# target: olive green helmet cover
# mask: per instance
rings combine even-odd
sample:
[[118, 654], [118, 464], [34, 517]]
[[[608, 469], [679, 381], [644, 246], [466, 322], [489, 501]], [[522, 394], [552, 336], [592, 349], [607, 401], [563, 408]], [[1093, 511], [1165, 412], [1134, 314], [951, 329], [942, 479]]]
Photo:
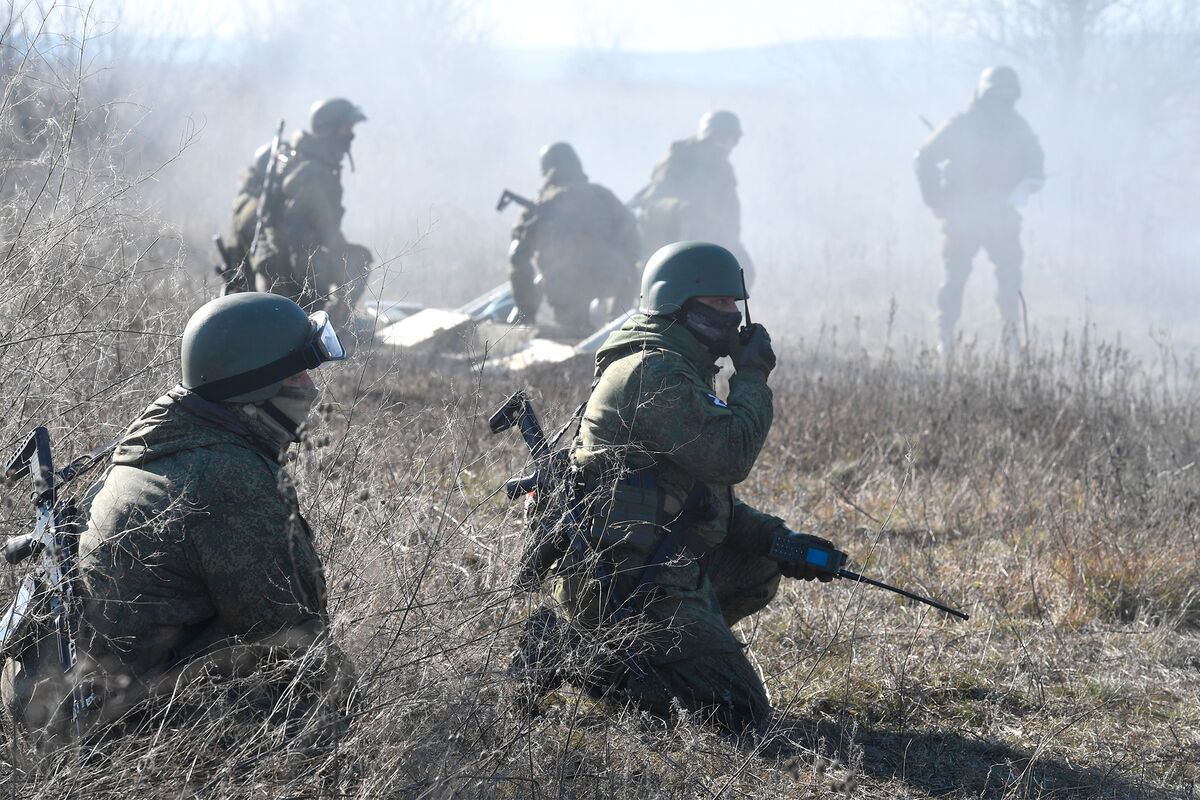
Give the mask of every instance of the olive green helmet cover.
[[668, 315], [677, 312], [687, 300], [696, 297], [732, 297], [746, 300], [742, 270], [737, 260], [727, 249], [714, 244], [695, 241], [683, 241], [666, 245], [654, 253], [647, 263], [643, 273], [639, 313], [651, 315]]
[[316, 136], [325, 136], [335, 132], [344, 125], [353, 125], [367, 120], [361, 109], [345, 98], [332, 98], [314, 103], [310, 109], [310, 129]]
[[698, 127], [698, 139], [705, 140], [715, 137], [728, 137], [739, 138], [743, 135], [738, 117], [733, 112], [726, 110], [714, 110], [706, 113], [701, 117]]
[[[215, 381], [255, 370], [305, 346], [311, 337], [310, 317], [293, 301], [285, 297], [268, 293], [246, 292], [226, 296], [210, 301], [195, 312], [188, 322], [183, 335], [181, 355], [183, 385], [191, 391]], [[226, 402], [246, 403], [267, 399], [278, 393], [282, 380], [222, 400]]]
[[565, 142], [557, 142], [543, 146], [540, 152], [540, 171], [544, 176], [552, 170], [561, 170], [573, 173], [582, 173], [583, 169], [581, 162], [576, 152], [571, 145]]
[[990, 92], [996, 92], [1017, 99], [1021, 94], [1020, 83], [1016, 71], [1010, 67], [1001, 65], [987, 68], [981, 74], [976, 90], [976, 96], [980, 97]]

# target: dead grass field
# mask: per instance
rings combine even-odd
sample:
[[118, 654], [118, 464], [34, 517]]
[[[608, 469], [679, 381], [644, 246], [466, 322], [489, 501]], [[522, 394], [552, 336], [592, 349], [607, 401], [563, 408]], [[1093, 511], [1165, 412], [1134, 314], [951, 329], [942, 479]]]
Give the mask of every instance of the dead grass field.
[[948, 370], [926, 355], [817, 361], [802, 350], [785, 351], [775, 378], [777, 417], [767, 446], [743, 492], [746, 498], [841, 544], [867, 573], [963, 607], [973, 616], [964, 624], [881, 591], [849, 584], [785, 583], [774, 604], [738, 629], [764, 676], [779, 714], [764, 751], [738, 747], [685, 718], [667, 727], [627, 710], [601, 707], [564, 685], [533, 719], [513, 713], [506, 669], [520, 621], [536, 600], [511, 590], [520, 532], [519, 511], [491, 494], [525, 460], [515, 436], [490, 437], [485, 416], [516, 384], [526, 384], [540, 397], [548, 424], [583, 395], [590, 367], [580, 362], [519, 378], [363, 349], [340, 369], [323, 370], [329, 403], [293, 467], [327, 567], [338, 640], [358, 664], [363, 701], [346, 728], [322, 746], [222, 713], [208, 686], [183, 693], [215, 703], [202, 723], [175, 730], [170, 722], [105, 747], [106, 759], [82, 770], [66, 762], [23, 757], [0, 778], [14, 797], [145, 796], [636, 798], [827, 796], [896, 797], [1190, 797], [1200, 772], [1200, 615], [1191, 376], [1147, 374], [1115, 350], [1066, 341], [1017, 365], [967, 354]]
[[[494, 493], [526, 460], [517, 435], [489, 436], [485, 418], [513, 389], [528, 387], [549, 427], [584, 397], [592, 368], [582, 361], [510, 376], [370, 347], [320, 374], [326, 402], [291, 467], [326, 566], [336, 641], [358, 665], [361, 698], [341, 719], [309, 718], [299, 726], [240, 714], [236, 693], [203, 682], [180, 689], [185, 715], [156, 714], [129, 736], [97, 743], [85, 760], [40, 755], [7, 730], [0, 751], [0, 793], [13, 798], [629, 798], [788, 797], [1193, 798], [1200, 773], [1200, 485], [1196, 366], [1167, 349], [1141, 362], [1086, 330], [1059, 338], [1040, 337], [1013, 359], [966, 347], [949, 366], [914, 345], [867, 355], [861, 348], [781, 340], [773, 429], [743, 498], [840, 544], [862, 572], [967, 609], [966, 624], [869, 586], [786, 582], [771, 606], [739, 627], [779, 712], [762, 748], [740, 747], [683, 717], [666, 726], [625, 709], [601, 707], [565, 685], [531, 718], [513, 713], [507, 668], [521, 621], [539, 600], [511, 589], [522, 528], [519, 509]], [[195, 277], [200, 261], [138, 197], [155, 173], [127, 174], [120, 135], [83, 95], [83, 74], [5, 67], [0, 117], [0, 402], [0, 446], [7, 455], [34, 424], [48, 424], [60, 463], [105, 442], [177, 379], [177, 332], [206, 295]], [[31, 523], [24, 487], [0, 496], [0, 533], [15, 535]], [[0, 573], [0, 598], [6, 600], [22, 574], [6, 566]]]

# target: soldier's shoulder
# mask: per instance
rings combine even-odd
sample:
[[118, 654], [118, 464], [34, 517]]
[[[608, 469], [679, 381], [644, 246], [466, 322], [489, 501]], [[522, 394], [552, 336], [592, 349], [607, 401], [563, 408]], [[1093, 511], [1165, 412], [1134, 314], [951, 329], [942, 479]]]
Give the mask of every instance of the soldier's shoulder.
[[267, 458], [248, 443], [231, 438], [224, 441], [182, 452], [179, 467], [186, 469], [193, 479], [196, 494], [204, 501], [219, 506], [227, 504], [241, 505], [250, 502], [262, 502], [269, 498], [277, 498], [280, 493], [282, 468]]
[[677, 381], [680, 375], [690, 375], [696, 371], [682, 355], [672, 350], [649, 343], [630, 348], [627, 353], [614, 360], [604, 373], [604, 382], [622, 385], [642, 391], [653, 391], [671, 382]]
[[604, 203], [620, 205], [622, 208], [626, 208], [620, 200], [611, 190], [601, 184], [593, 183], [589, 183], [588, 187], [593, 196]]
[[689, 138], [673, 141], [668, 150], [667, 159], [676, 160], [689, 160], [695, 158], [699, 141], [693, 137]]

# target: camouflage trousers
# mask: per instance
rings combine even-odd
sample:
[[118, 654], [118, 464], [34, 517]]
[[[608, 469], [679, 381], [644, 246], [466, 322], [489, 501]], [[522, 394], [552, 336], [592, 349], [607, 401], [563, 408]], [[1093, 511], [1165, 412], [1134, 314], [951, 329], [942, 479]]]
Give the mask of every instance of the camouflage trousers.
[[[591, 624], [590, 607], [599, 600], [595, 579], [563, 580], [555, 594], [563, 602], [589, 653], [578, 662], [584, 669], [566, 678], [585, 686], [589, 691], [632, 703], [656, 716], [669, 719], [676, 704], [706, 722], [739, 736], [764, 730], [770, 719], [771, 708], [764, 686], [730, 626], [766, 606], [777, 591], [780, 575], [775, 561], [725, 547], [719, 547], [703, 559], [703, 566], [686, 557], [664, 568], [641, 613], [616, 626]], [[617, 579], [618, 592], [630, 588]]]
[[997, 208], [959, 210], [947, 215], [942, 224], [943, 244], [944, 279], [938, 293], [939, 331], [943, 346], [948, 346], [953, 340], [955, 328], [961, 314], [963, 296], [975, 256], [981, 249], [985, 250], [994, 267], [996, 282], [995, 298], [1006, 338], [1015, 337], [1019, 329], [1020, 319], [1019, 309], [1023, 252], [1020, 241], [1021, 217], [1008, 205]]

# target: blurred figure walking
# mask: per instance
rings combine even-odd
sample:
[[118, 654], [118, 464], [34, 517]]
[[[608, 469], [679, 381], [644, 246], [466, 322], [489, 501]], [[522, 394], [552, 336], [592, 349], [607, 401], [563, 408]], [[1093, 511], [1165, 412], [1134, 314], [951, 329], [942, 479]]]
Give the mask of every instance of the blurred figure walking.
[[916, 153], [915, 168], [923, 200], [942, 222], [945, 277], [938, 293], [939, 351], [947, 357], [952, 351], [966, 283], [977, 251], [985, 249], [994, 266], [997, 284], [996, 299], [1003, 327], [1002, 338], [1009, 347], [1017, 345], [1020, 322], [1019, 307], [1023, 253], [1020, 241], [1021, 216], [1016, 209], [1044, 184], [1043, 152], [1027, 121], [1014, 109], [1021, 90], [1016, 72], [1005, 65], [984, 69], [967, 110], [946, 120]]
[[673, 142], [666, 156], [655, 165], [650, 181], [628, 204], [637, 211], [646, 255], [653, 253], [666, 244], [683, 240], [701, 240], [718, 244], [732, 252], [745, 272], [748, 284], [753, 284], [754, 268], [741, 242], [740, 211], [736, 176], [728, 158], [743, 134], [738, 116], [727, 110], [713, 110], [702, 115], [696, 136]]

